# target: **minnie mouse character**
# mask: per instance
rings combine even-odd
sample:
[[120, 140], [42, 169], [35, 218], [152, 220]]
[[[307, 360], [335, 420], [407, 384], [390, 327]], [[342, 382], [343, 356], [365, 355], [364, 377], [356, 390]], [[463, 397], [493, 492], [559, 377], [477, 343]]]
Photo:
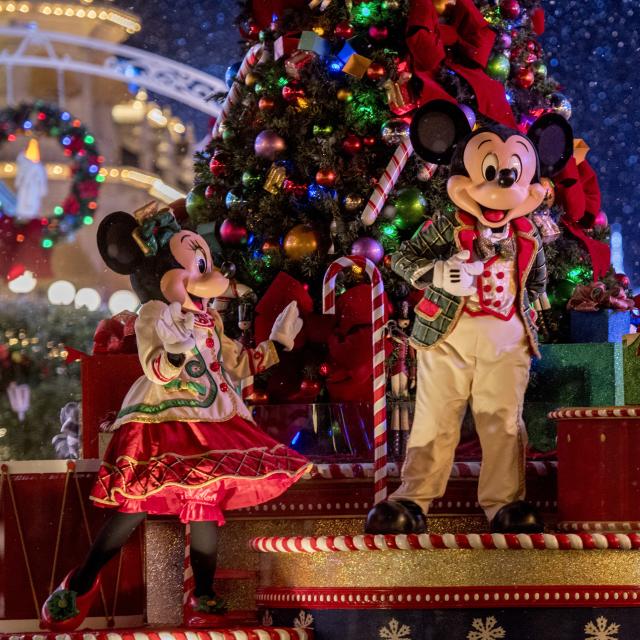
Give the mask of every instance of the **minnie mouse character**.
[[101, 568], [117, 553], [147, 514], [175, 515], [191, 526], [191, 561], [196, 585], [185, 610], [185, 623], [190, 626], [216, 626], [226, 606], [213, 592], [217, 545], [217, 527], [225, 523], [224, 511], [260, 504], [281, 494], [310, 468], [307, 460], [258, 429], [236, 389], [238, 381], [278, 362], [278, 349], [290, 350], [303, 323], [293, 302], [276, 319], [269, 339], [251, 350], [225, 336], [219, 313], [207, 309], [209, 302], [228, 288], [228, 280], [214, 263], [208, 245], [199, 234], [180, 228], [170, 210], [159, 211], [152, 203], [136, 213], [136, 218], [122, 211], [107, 215], [98, 228], [98, 249], [107, 266], [118, 273], [130, 275], [133, 288], [143, 303], [135, 325], [139, 356], [144, 373], [131, 387], [113, 426], [114, 433], [90, 497], [96, 505], [116, 510], [98, 535], [83, 565], [71, 571], [41, 608], [44, 626], [56, 631], [69, 631], [80, 626], [99, 590]]
[[371, 533], [418, 533], [426, 530], [425, 516], [431, 501], [444, 495], [467, 404], [471, 407], [483, 453], [477, 498], [494, 532], [539, 532], [543, 526], [538, 512], [524, 500], [526, 431], [522, 418], [523, 399], [528, 381], [531, 355], [539, 356], [534, 312], [531, 305], [546, 289], [546, 264], [541, 240], [534, 224], [526, 217], [543, 203], [545, 192], [539, 178], [556, 174], [573, 155], [572, 129], [562, 117], [551, 113], [538, 119], [526, 135], [498, 124], [471, 131], [464, 113], [454, 104], [437, 100], [421, 107], [413, 118], [410, 135], [416, 152], [427, 162], [452, 165], [447, 194], [458, 209], [428, 222], [392, 256], [392, 269], [425, 293], [418, 306], [410, 343], [417, 349], [418, 377], [415, 414], [399, 489], [369, 513], [366, 530]]

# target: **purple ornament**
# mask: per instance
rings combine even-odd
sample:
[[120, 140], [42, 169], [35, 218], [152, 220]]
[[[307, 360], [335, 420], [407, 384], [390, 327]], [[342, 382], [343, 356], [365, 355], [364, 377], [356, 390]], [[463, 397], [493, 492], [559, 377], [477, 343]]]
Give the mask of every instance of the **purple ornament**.
[[512, 39], [509, 33], [504, 32], [498, 35], [496, 44], [497, 48], [503, 50], [509, 50], [512, 44]]
[[273, 161], [282, 153], [286, 150], [287, 146], [285, 140], [273, 130], [264, 130], [256, 138], [254, 144], [254, 148], [256, 156]]
[[476, 116], [474, 111], [470, 106], [463, 104], [458, 105], [462, 111], [465, 115], [468, 121], [471, 128], [473, 128], [476, 122]]
[[384, 249], [378, 241], [370, 237], [362, 237], [354, 242], [351, 248], [351, 255], [361, 256], [370, 259], [374, 264], [378, 264], [384, 257]]

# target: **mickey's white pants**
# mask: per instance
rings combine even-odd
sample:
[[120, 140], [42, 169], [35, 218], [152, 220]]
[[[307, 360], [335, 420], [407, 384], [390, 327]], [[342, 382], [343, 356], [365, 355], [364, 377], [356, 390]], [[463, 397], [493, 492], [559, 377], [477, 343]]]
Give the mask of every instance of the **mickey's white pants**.
[[522, 320], [515, 314], [508, 322], [489, 316], [471, 316], [463, 312], [450, 335], [431, 349], [417, 351], [417, 393], [414, 419], [402, 472], [402, 484], [391, 496], [392, 500], [410, 500], [419, 504], [426, 513], [432, 500], [443, 496], [450, 474], [467, 404], [471, 407], [482, 449], [482, 463], [479, 480], [478, 500], [489, 521], [507, 503], [524, 498], [525, 489], [525, 451], [527, 438], [522, 416], [523, 400], [529, 377], [530, 359], [528, 344]]

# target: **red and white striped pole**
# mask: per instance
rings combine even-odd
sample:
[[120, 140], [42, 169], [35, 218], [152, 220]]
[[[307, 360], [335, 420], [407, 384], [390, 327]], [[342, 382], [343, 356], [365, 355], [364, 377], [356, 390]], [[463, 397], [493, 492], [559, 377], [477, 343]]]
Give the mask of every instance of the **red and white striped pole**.
[[256, 65], [260, 59], [264, 49], [263, 43], [258, 43], [248, 50], [237, 73], [234, 81], [221, 107], [220, 114], [212, 130], [212, 139], [218, 138], [220, 127], [226, 120], [231, 109], [238, 101], [240, 94], [240, 83], [243, 82], [246, 76]]
[[361, 215], [361, 220], [365, 226], [370, 226], [375, 222], [383, 207], [389, 194], [395, 185], [406, 163], [413, 153], [413, 147], [410, 141], [406, 140], [399, 145], [390, 160], [382, 175], [378, 181]]
[[186, 523], [185, 532], [185, 550], [183, 570], [184, 571], [183, 576], [183, 611], [185, 607], [189, 596], [195, 587], [195, 581], [190, 559], [190, 548], [191, 538], [190, 525]]
[[344, 269], [356, 267], [362, 269], [369, 277], [371, 284], [372, 318], [373, 375], [374, 455], [374, 500], [376, 504], [386, 498], [387, 492], [387, 435], [386, 412], [386, 391], [384, 309], [384, 285], [379, 271], [372, 261], [362, 256], [348, 256], [339, 258], [330, 265], [324, 277], [323, 290], [323, 313], [328, 314], [335, 314], [335, 283], [337, 275]]

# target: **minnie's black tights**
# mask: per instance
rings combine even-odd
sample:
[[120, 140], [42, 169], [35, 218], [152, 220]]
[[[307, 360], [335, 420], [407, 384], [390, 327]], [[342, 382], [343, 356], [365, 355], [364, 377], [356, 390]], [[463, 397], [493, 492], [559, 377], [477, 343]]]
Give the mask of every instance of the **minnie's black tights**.
[[[94, 542], [82, 566], [75, 571], [70, 582], [70, 588], [82, 595], [89, 591], [100, 571], [119, 551], [146, 516], [146, 513], [131, 514], [116, 512], [104, 525]], [[198, 596], [211, 594], [214, 573], [216, 568], [218, 529], [216, 522], [191, 522], [191, 542], [190, 553], [195, 585], [194, 594]]]

